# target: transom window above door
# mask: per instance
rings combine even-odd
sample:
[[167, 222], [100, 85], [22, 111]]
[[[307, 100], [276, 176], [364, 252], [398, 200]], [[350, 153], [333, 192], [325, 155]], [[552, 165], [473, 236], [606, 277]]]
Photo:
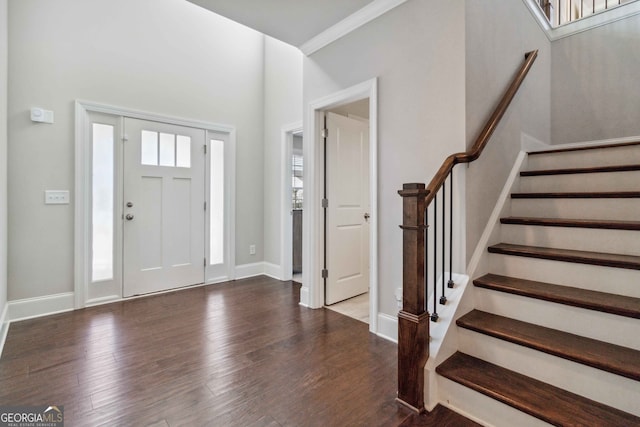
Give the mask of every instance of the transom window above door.
[[176, 167], [191, 168], [191, 138], [187, 136], [161, 132], [141, 130], [141, 165], [172, 167]]

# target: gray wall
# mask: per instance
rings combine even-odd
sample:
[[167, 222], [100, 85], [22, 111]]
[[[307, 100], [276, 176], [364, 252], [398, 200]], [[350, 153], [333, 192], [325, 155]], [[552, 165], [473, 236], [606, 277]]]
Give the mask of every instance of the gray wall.
[[640, 71], [640, 15], [631, 17], [558, 40], [553, 42], [551, 71], [553, 78], [551, 110], [552, 136], [553, 143], [563, 143], [598, 140], [640, 135], [640, 85], [638, 79]]
[[[74, 100], [81, 99], [170, 115], [233, 125], [237, 128], [237, 156], [236, 233], [237, 265], [263, 260], [263, 185], [263, 154], [264, 45], [262, 35], [211, 13], [189, 2], [173, 0], [113, 0], [107, 1], [47, 0], [22, 0], [9, 2], [9, 211], [9, 300], [73, 291], [73, 202], [66, 206], [44, 206], [42, 193], [47, 189], [74, 189]], [[29, 120], [29, 108], [37, 106], [55, 111], [55, 125], [35, 124]], [[258, 252], [254, 258], [248, 255], [249, 244], [256, 244]]]
[[[464, 150], [464, 83], [464, 1], [411, 0], [304, 59], [304, 105], [327, 95], [378, 76], [378, 160], [378, 210], [373, 214], [378, 216], [379, 260], [379, 311], [391, 315], [398, 313], [393, 291], [402, 284], [402, 260], [396, 255], [402, 251], [402, 234], [398, 226], [402, 220], [402, 201], [397, 193], [403, 183], [428, 181], [449, 153]], [[305, 134], [305, 144], [311, 142]]]
[[526, 133], [544, 142], [550, 142], [550, 68], [551, 62], [550, 43], [522, 1], [504, 0], [492, 0], [490, 9], [485, 0], [466, 0], [466, 135], [467, 147], [471, 146], [502, 95], [508, 84], [523, 60], [525, 52], [535, 49], [539, 49], [539, 56], [527, 78], [479, 160], [471, 164], [466, 172], [467, 262], [471, 258], [521, 147], [521, 132]]
[[265, 65], [264, 70], [265, 92], [264, 119], [265, 126], [264, 133], [264, 195], [265, 199], [264, 220], [264, 260], [269, 263], [280, 265], [281, 216], [290, 212], [282, 212], [282, 206], [281, 199], [283, 190], [282, 173], [282, 152], [283, 146], [281, 132], [283, 126], [302, 121], [302, 53], [296, 48], [269, 37], [265, 37]]
[[0, 316], [5, 308], [7, 298], [7, 63], [8, 33], [8, 0], [0, 0]]

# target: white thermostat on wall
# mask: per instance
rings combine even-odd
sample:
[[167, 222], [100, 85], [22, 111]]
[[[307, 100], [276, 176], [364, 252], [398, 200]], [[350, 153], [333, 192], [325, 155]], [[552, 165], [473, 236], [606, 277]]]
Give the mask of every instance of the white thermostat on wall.
[[31, 120], [35, 122], [54, 123], [54, 115], [53, 111], [43, 109], [34, 107], [35, 108], [31, 108]]

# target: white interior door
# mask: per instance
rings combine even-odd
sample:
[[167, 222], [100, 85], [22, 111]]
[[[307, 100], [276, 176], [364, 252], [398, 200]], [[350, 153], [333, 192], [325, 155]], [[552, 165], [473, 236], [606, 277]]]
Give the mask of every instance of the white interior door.
[[142, 120], [124, 118], [125, 144], [124, 153], [123, 202], [124, 235], [123, 240], [123, 297], [137, 295], [201, 283], [204, 281], [205, 231], [205, 131], [197, 129]]
[[327, 219], [326, 237], [327, 253], [326, 257], [327, 269], [325, 304], [329, 305], [368, 292], [369, 282], [369, 225], [368, 220], [370, 212], [369, 187], [369, 134], [368, 123], [328, 112], [327, 117], [328, 135], [327, 139], [326, 170], [328, 207], [326, 211]]

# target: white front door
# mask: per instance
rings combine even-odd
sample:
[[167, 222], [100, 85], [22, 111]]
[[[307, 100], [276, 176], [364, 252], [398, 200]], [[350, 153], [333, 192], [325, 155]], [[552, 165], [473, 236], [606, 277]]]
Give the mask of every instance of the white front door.
[[326, 262], [327, 270], [325, 304], [329, 305], [368, 292], [369, 282], [369, 225], [368, 220], [370, 213], [369, 186], [369, 125], [365, 122], [328, 112], [327, 119], [326, 183], [328, 206], [326, 213], [327, 224], [326, 229]]
[[205, 130], [134, 119], [124, 118], [125, 146], [124, 150], [123, 197], [124, 234], [123, 239], [123, 297], [155, 292], [204, 282], [205, 243]]

